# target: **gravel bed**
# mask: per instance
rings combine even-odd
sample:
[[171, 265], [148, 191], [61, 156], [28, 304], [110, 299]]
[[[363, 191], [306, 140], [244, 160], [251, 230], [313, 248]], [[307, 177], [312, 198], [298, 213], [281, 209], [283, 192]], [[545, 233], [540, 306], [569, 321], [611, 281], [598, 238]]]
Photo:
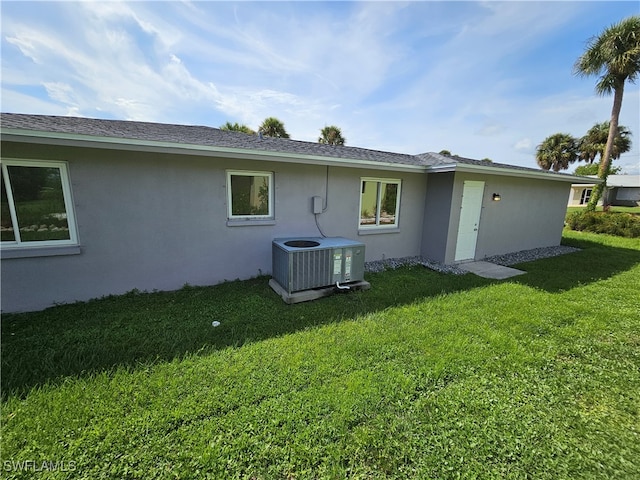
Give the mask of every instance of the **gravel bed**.
[[[446, 265], [423, 258], [419, 256], [395, 258], [369, 262], [365, 262], [365, 272], [379, 272], [398, 268], [404, 266], [412, 266], [421, 265], [425, 267], [438, 272], [459, 275], [469, 273], [454, 265]], [[485, 261], [496, 264], [506, 266], [562, 255], [579, 251], [580, 249], [567, 246], [554, 246], [521, 251], [503, 255], [494, 256], [483, 259]]]
[[517, 264], [566, 254], [580, 251], [580, 248], [559, 245], [561, 246], [548, 247], [526, 250], [509, 254], [495, 256], [484, 259], [485, 261], [505, 266], [509, 266]]
[[421, 265], [427, 268], [443, 273], [448, 273], [458, 275], [469, 273], [454, 265], [446, 265], [428, 260], [419, 256], [414, 256], [412, 257], [395, 258], [369, 262], [365, 263], [365, 272], [379, 272], [398, 268], [404, 266], [412, 266]]

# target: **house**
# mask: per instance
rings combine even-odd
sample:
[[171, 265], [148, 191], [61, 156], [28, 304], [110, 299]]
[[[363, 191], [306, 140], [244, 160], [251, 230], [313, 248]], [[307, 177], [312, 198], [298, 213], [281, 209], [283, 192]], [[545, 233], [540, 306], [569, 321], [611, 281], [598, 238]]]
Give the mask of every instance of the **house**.
[[[610, 175], [607, 179], [607, 187], [603, 194], [599, 204], [605, 202], [609, 205], [618, 206], [640, 206], [640, 175]], [[569, 198], [568, 206], [586, 206], [589, 202], [595, 183], [579, 183], [571, 185], [571, 190]], [[594, 179], [598, 177], [590, 176], [584, 178]]]
[[8, 312], [38, 310], [52, 305], [138, 290], [173, 290], [186, 285], [208, 285], [270, 273], [272, 240], [277, 237], [306, 236], [347, 237], [366, 244], [366, 261], [420, 255], [440, 263], [455, 263], [560, 243], [570, 184], [593, 181], [580, 177], [432, 153], [414, 155], [248, 135], [209, 127], [19, 114], [1, 114], [2, 159], [1, 244], [2, 311]]

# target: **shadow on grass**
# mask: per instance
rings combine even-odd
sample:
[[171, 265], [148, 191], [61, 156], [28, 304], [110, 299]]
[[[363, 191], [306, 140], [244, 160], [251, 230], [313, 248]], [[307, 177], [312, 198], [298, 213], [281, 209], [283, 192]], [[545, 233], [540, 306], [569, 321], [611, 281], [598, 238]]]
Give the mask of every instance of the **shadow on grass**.
[[[25, 395], [32, 387], [61, 382], [67, 377], [89, 375], [122, 367], [131, 368], [197, 355], [280, 336], [321, 325], [350, 319], [394, 306], [408, 304], [430, 297], [481, 287], [496, 282], [469, 274], [462, 276], [440, 274], [421, 267], [413, 267], [367, 275], [371, 290], [337, 295], [310, 302], [287, 306], [268, 286], [268, 277], [226, 283], [211, 287], [187, 287], [175, 292], [142, 293], [134, 291], [122, 296], [108, 297], [90, 302], [59, 306], [44, 311], [25, 314], [4, 315], [2, 321], [2, 398]], [[519, 283], [551, 292], [558, 292], [612, 276], [640, 262], [640, 251], [609, 246], [587, 241], [568, 240], [564, 242], [584, 249], [580, 252], [519, 265], [529, 273], [511, 280]], [[220, 322], [220, 326], [213, 327], [211, 322]]]

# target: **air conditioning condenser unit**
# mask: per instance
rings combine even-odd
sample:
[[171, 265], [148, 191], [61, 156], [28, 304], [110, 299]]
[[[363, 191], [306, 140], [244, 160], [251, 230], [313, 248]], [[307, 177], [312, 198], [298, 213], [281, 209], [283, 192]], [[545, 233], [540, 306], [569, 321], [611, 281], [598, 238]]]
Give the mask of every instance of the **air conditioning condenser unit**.
[[364, 269], [365, 247], [363, 243], [341, 237], [290, 237], [274, 239], [272, 243], [272, 278], [269, 285], [288, 303], [295, 303], [319, 298], [335, 292], [356, 289], [367, 289], [370, 285], [364, 281]]

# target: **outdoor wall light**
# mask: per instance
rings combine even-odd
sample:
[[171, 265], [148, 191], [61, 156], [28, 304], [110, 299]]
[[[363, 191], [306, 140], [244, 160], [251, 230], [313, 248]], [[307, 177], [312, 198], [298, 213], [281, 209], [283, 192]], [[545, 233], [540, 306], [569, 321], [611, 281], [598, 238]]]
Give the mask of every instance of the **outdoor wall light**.
[[500, 201], [501, 199], [501, 198], [500, 194], [496, 193], [493, 193], [492, 198], [493, 201]]

